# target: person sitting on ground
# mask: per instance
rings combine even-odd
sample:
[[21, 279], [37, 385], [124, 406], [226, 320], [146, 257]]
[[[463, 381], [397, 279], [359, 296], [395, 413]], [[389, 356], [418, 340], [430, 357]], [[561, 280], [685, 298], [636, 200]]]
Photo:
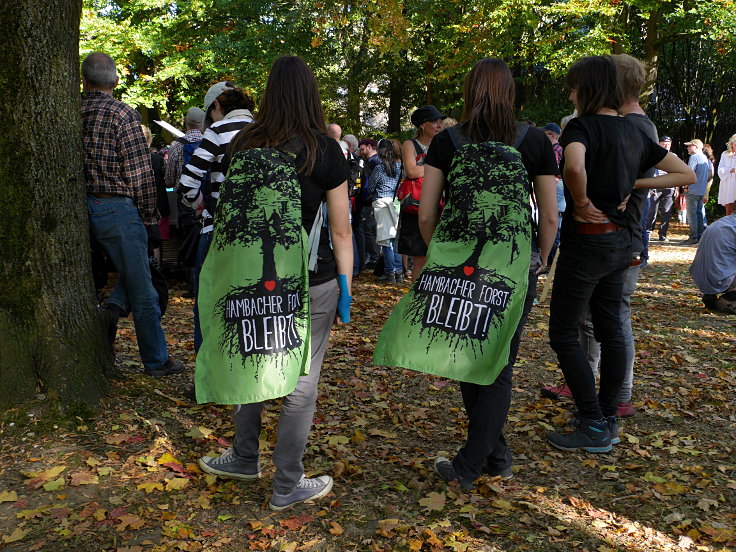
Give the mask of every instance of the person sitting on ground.
[[736, 213], [721, 218], [710, 224], [702, 236], [694, 259], [689, 270], [694, 282], [703, 295], [702, 300], [706, 307], [711, 310], [736, 314]]

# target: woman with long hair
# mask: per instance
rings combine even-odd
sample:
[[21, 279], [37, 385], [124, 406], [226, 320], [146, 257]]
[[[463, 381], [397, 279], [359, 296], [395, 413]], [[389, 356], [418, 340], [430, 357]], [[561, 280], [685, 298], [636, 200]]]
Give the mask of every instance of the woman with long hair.
[[[556, 231], [555, 176], [557, 169], [551, 144], [542, 131], [516, 122], [514, 115], [515, 84], [509, 68], [501, 59], [487, 58], [476, 63], [464, 80], [464, 111], [458, 125], [442, 131], [432, 141], [424, 165], [424, 180], [417, 224], [428, 247], [427, 263], [408, 293], [393, 312], [380, 337], [374, 361], [427, 372], [458, 380], [469, 421], [467, 439], [452, 460], [439, 456], [435, 461], [435, 470], [444, 481], [455, 481], [468, 490], [482, 473], [509, 478], [512, 474], [512, 456], [502, 433], [510, 405], [513, 365], [517, 354], [523, 325], [534, 298], [537, 274], [545, 265]], [[530, 205], [532, 187], [539, 208], [538, 249], [532, 254], [533, 228]], [[447, 198], [440, 218], [440, 197]], [[410, 320], [409, 327], [401, 325], [402, 320]]]
[[197, 297], [199, 275], [211, 243], [214, 218], [220, 186], [224, 180], [228, 167], [228, 159], [226, 150], [230, 142], [241, 129], [253, 121], [254, 100], [244, 91], [230, 81], [217, 82], [210, 87], [205, 95], [204, 104], [206, 130], [199, 146], [193, 153], [188, 164], [183, 167], [179, 182], [179, 189], [188, 205], [203, 205], [200, 235], [193, 274], [193, 285], [195, 294], [194, 317], [194, 347], [197, 352], [202, 344]]
[[[633, 259], [633, 237], [641, 219], [626, 212], [626, 203], [635, 186], [664, 188], [687, 185], [694, 181], [694, 176], [684, 163], [660, 146], [629, 118], [618, 114], [623, 100], [615, 63], [610, 56], [592, 56], [581, 59], [570, 68], [567, 78], [570, 98], [579, 115], [569, 122], [561, 138], [564, 151], [561, 165], [567, 205], [562, 224], [560, 249], [551, 300], [549, 330], [551, 344], [579, 411], [572, 432], [548, 434], [548, 442], [558, 449], [606, 452], [619, 442], [616, 416], [620, 392], [627, 368], [626, 346], [621, 321], [621, 313], [625, 272]], [[595, 378], [579, 341], [578, 326], [588, 305], [596, 338], [601, 343], [600, 384], [597, 394]], [[637, 178], [639, 174], [653, 167], [669, 173], [655, 178]]]
[[[231, 449], [218, 457], [205, 456], [198, 462], [205, 472], [238, 479], [254, 479], [260, 476], [259, 445], [263, 400], [283, 396], [276, 443], [272, 460], [276, 469], [269, 506], [274, 511], [327, 495], [334, 484], [330, 476], [306, 478], [302, 461], [316, 406], [318, 380], [330, 330], [337, 312], [339, 322], [349, 322], [353, 252], [347, 185], [349, 169], [338, 142], [326, 136], [325, 120], [317, 84], [311, 69], [297, 56], [283, 56], [273, 63], [256, 120], [233, 139], [230, 150], [232, 160], [225, 195], [220, 202], [227, 208], [217, 215], [233, 224], [217, 226], [213, 249], [203, 269], [201, 295], [219, 285], [233, 300], [207, 299], [215, 313], [202, 331], [212, 331], [218, 321], [224, 327], [235, 320], [236, 331], [205, 338], [197, 363], [197, 400], [234, 404], [235, 433]], [[269, 350], [276, 361], [256, 365], [253, 377], [245, 352]], [[242, 352], [242, 362], [232, 364], [216, 346], [215, 341]], [[326, 207], [329, 230], [312, 239], [322, 226], [323, 203]], [[229, 248], [238, 264], [233, 269], [232, 260], [221, 257]], [[257, 274], [256, 279], [243, 280], [242, 270]], [[255, 235], [241, 233], [244, 227], [254, 228]], [[305, 293], [308, 310], [304, 310], [300, 297]], [[302, 363], [285, 374], [292, 362]], [[292, 314], [283, 315], [288, 304]], [[275, 295], [281, 288], [289, 294]], [[263, 263], [257, 263], [257, 255], [262, 255]], [[260, 293], [254, 302], [247, 298]], [[228, 232], [235, 236], [228, 243]], [[263, 334], [255, 333], [262, 325]]]
[[720, 180], [718, 198], [718, 203], [724, 206], [726, 211], [726, 216], [732, 213], [733, 204], [736, 199], [736, 134], [732, 135], [726, 144], [726, 149], [721, 155], [718, 165], [718, 174]]
[[[406, 179], [418, 181], [420, 188], [424, 173], [424, 160], [432, 140], [442, 129], [442, 121], [446, 116], [441, 113], [432, 105], [425, 105], [415, 110], [411, 116], [411, 122], [416, 128], [414, 137], [404, 142], [401, 149], [403, 164]], [[413, 275], [419, 274], [426, 261], [427, 246], [423, 239], [419, 230], [417, 213], [408, 212], [402, 208], [400, 214], [398, 238], [398, 251], [402, 256], [413, 257]]]
[[403, 269], [401, 257], [396, 250], [395, 240], [399, 214], [394, 206], [394, 200], [401, 177], [401, 154], [395, 145], [396, 140], [383, 139], [378, 142], [377, 153], [379, 162], [371, 174], [366, 185], [368, 194], [373, 200], [374, 216], [376, 220], [377, 244], [383, 248], [384, 262], [384, 273], [378, 280], [390, 283], [403, 283]]

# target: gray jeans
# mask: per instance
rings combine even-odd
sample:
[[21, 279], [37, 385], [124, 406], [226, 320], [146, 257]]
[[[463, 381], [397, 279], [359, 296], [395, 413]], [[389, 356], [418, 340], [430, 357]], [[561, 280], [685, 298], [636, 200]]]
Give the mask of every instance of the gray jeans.
[[[626, 350], [626, 370], [619, 397], [619, 403], [630, 402], [632, 397], [635, 354], [635, 345], [631, 320], [631, 297], [635, 291], [641, 266], [630, 266], [624, 274], [623, 295], [621, 309], [621, 321]], [[601, 354], [600, 343], [595, 339], [590, 311], [588, 308], [579, 326], [579, 332], [581, 346], [590, 364], [596, 379], [598, 376]]]
[[[272, 485], [273, 491], [279, 494], [291, 494], [304, 472], [302, 460], [316, 407], [319, 377], [331, 327], [334, 321], [338, 296], [336, 279], [323, 284], [310, 287], [311, 329], [311, 354], [310, 373], [299, 378], [295, 390], [283, 398], [278, 427], [277, 440], [272, 459], [276, 469]], [[235, 454], [244, 462], [257, 464], [259, 457], [259, 439], [261, 431], [261, 416], [263, 407], [262, 403], [235, 405], [234, 410], [235, 432], [233, 447]]]

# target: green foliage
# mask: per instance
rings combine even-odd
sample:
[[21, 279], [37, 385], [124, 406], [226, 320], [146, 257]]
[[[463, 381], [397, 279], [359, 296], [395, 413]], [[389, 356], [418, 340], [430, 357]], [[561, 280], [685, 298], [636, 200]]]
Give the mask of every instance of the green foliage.
[[[360, 134], [373, 127], [379, 132], [386, 128], [386, 112], [393, 129], [408, 127], [408, 113], [419, 104], [432, 103], [456, 117], [461, 109], [462, 79], [476, 60], [489, 55], [505, 58], [519, 83], [518, 107], [522, 118], [557, 121], [570, 111], [562, 78], [569, 65], [583, 55], [626, 52], [645, 60], [649, 72], [647, 95], [657, 88], [659, 95], [681, 97], [677, 91], [666, 92], [682, 84], [670, 69], [661, 81], [662, 61], [687, 46], [709, 53], [693, 60], [695, 84], [714, 79], [716, 85], [705, 87], [696, 101], [683, 101], [694, 110], [710, 109], [714, 100], [733, 96], [733, 81], [725, 76], [734, 69], [730, 56], [736, 35], [736, 13], [730, 0], [706, 2], [637, 0], [362, 0], [301, 0], [292, 2], [257, 0], [190, 0], [182, 3], [163, 0], [84, 0], [81, 53], [103, 49], [120, 62], [122, 98], [134, 105], [158, 109], [164, 118], [177, 119], [186, 107], [199, 104], [209, 83], [230, 78], [257, 97], [265, 86], [269, 67], [275, 58], [286, 53], [302, 56], [312, 67], [321, 85], [328, 120], [342, 125], [344, 132]], [[666, 116], [677, 117], [675, 108], [669, 105]], [[720, 114], [729, 103], [716, 105]]]

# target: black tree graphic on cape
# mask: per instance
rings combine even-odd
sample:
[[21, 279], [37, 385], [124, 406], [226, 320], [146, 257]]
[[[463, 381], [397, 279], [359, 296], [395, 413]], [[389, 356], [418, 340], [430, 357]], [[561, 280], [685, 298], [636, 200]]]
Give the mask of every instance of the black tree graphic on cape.
[[[503, 266], [509, 266], [520, 257], [522, 243], [529, 240], [531, 228], [527, 174], [518, 151], [504, 144], [487, 142], [486, 143], [465, 145], [455, 154], [447, 181], [447, 202], [433, 237], [439, 252], [443, 242], [466, 244], [470, 255], [460, 264], [441, 265], [443, 259], [433, 256], [433, 266], [425, 268], [420, 278], [435, 276], [450, 278], [471, 279], [478, 283], [492, 285], [498, 290], [512, 293], [516, 284], [504, 274]], [[472, 338], [466, 333], [454, 333], [431, 326], [421, 326], [428, 300], [428, 295], [416, 283], [412, 289], [412, 296], [403, 315], [405, 321], [422, 327], [420, 333], [428, 333], [427, 351], [435, 340], [446, 341], [451, 352], [463, 347], [470, 347], [477, 355], [482, 353], [482, 342]], [[499, 244], [511, 244], [511, 255], [506, 259], [496, 258], [500, 270], [479, 266], [478, 262], [484, 249]], [[492, 312], [490, 323], [499, 328], [503, 321], [503, 308]], [[505, 246], [500, 251], [508, 252]]]
[[[303, 302], [305, 292], [301, 276], [297, 274], [277, 274], [275, 252], [277, 247], [289, 249], [302, 241], [301, 192], [292, 155], [273, 149], [253, 149], [237, 153], [231, 161], [227, 177], [221, 188], [215, 220], [213, 247], [220, 254], [240, 254], [232, 247], [260, 245], [260, 258], [255, 256], [247, 261], [260, 264], [262, 268], [260, 279], [235, 281], [230, 289], [215, 304], [216, 313], [226, 322], [219, 347], [230, 356], [243, 353], [238, 326], [239, 320], [227, 317], [227, 301], [269, 295], [284, 297], [298, 292]], [[248, 355], [256, 366], [255, 379], [259, 377], [258, 371], [261, 366], [273, 364], [272, 355], [259, 353]], [[306, 317], [299, 309], [294, 315], [296, 327], [306, 327]], [[295, 346], [283, 351], [292, 355]], [[301, 257], [301, 251], [292, 253]], [[282, 362], [276, 362], [280, 370]], [[280, 361], [286, 360], [278, 354]], [[302, 345], [299, 337], [297, 346]]]

